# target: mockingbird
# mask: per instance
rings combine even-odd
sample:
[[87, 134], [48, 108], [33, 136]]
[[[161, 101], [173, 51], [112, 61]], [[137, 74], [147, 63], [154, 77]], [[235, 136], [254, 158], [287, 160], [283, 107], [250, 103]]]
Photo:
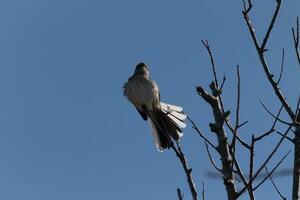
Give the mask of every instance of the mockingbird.
[[156, 148], [160, 151], [167, 149], [172, 145], [172, 139], [177, 142], [183, 135], [182, 130], [186, 125], [184, 121], [187, 116], [183, 112], [182, 107], [177, 106], [164, 103], [160, 101], [160, 94], [159, 89], [155, 81], [151, 80], [149, 75], [148, 66], [144, 63], [139, 63], [136, 67], [133, 75], [129, 78], [127, 82], [124, 86], [124, 95], [127, 96], [128, 100], [134, 105], [141, 116], [145, 121], [149, 119], [150, 124], [154, 138]]

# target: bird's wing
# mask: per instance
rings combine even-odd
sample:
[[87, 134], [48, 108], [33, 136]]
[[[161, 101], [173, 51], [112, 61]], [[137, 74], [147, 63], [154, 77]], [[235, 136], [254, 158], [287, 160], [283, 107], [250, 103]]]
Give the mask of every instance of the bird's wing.
[[135, 106], [137, 110], [141, 116], [145, 121], [148, 119], [147, 114], [145, 112], [141, 111]]

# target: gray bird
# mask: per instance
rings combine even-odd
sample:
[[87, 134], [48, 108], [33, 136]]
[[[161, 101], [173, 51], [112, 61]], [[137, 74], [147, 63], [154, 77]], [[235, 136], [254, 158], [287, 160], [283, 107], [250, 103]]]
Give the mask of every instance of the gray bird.
[[136, 67], [133, 75], [129, 78], [127, 82], [124, 86], [124, 94], [133, 105], [134, 105], [141, 116], [145, 121], [149, 119], [151, 129], [153, 134], [156, 147], [159, 151], [162, 151], [169, 148], [173, 144], [172, 140], [177, 142], [183, 135], [181, 128], [186, 127], [185, 120], [188, 116], [183, 113], [183, 108], [178, 106], [167, 104], [160, 101], [160, 94], [159, 89], [155, 81], [150, 79], [149, 71], [147, 65], [144, 63], [139, 63]]

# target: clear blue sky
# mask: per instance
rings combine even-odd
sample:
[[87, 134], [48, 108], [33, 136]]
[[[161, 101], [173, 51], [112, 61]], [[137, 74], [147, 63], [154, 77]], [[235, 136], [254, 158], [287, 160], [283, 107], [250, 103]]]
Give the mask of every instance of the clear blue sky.
[[[199, 84], [206, 88], [212, 79], [208, 56], [201, 43], [201, 39], [209, 39], [216, 60], [219, 78], [226, 72], [227, 80], [224, 90], [224, 98], [227, 109], [234, 110], [236, 88], [235, 67], [237, 63], [241, 66], [242, 86], [241, 121], [249, 120], [248, 125], [240, 131], [244, 138], [249, 139], [251, 134], [265, 132], [271, 125], [271, 120], [258, 103], [261, 98], [274, 112], [279, 106], [262, 71], [241, 14], [242, 5], [240, 1], [225, 1], [193, 0], [189, 1], [169, 0], [162, 1], [130, 0], [47, 0], [2, 0], [0, 4], [0, 93], [0, 199], [11, 200], [62, 200], [131, 199], [156, 200], [176, 199], [176, 188], [180, 187], [185, 194], [185, 199], [191, 199], [183, 171], [173, 152], [160, 153], [156, 151], [148, 124], [143, 121], [135, 110], [122, 95], [122, 85], [132, 73], [136, 64], [142, 60], [149, 64], [152, 76], [159, 84], [163, 101], [183, 106], [186, 112], [210, 138], [214, 138], [207, 127], [212, 118], [210, 108], [195, 92], [195, 86]], [[299, 14], [300, 2], [297, 0], [283, 1], [283, 6], [270, 41], [270, 50], [267, 54], [269, 63], [276, 77], [279, 71], [281, 52], [282, 47], [286, 48], [286, 67], [281, 86], [292, 106], [294, 107], [300, 90], [299, 70], [292, 47], [291, 28]], [[205, 181], [207, 199], [225, 199], [225, 192], [221, 180], [211, 180], [204, 175], [205, 171], [212, 168], [208, 160], [202, 140], [196, 135], [189, 124], [184, 133], [182, 144], [190, 163], [200, 193], [201, 183]], [[259, 37], [263, 35], [276, 1], [262, 1], [254, 1], [252, 16]], [[257, 150], [257, 160], [261, 161], [279, 138], [274, 138], [263, 143]], [[265, 197], [279, 199], [268, 181], [263, 189], [257, 191], [257, 200]], [[276, 179], [284, 194], [290, 197], [291, 178], [287, 177]], [[274, 159], [275, 161], [293, 146], [286, 142]], [[247, 153], [238, 151], [243, 167], [247, 167]], [[282, 166], [287, 167], [292, 166], [292, 153]]]

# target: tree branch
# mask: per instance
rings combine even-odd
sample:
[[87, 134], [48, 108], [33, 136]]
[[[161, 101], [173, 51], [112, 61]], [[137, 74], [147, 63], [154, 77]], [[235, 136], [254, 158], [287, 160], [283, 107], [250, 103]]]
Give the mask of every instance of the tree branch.
[[[270, 181], [271, 179], [272, 184], [280, 197], [284, 200], [287, 200], [287, 198], [282, 195], [278, 188], [273, 180], [272, 176], [270, 175], [269, 175]], [[267, 167], [265, 167], [266, 173], [268, 174], [270, 174], [268, 171]]]
[[215, 163], [209, 150], [209, 148], [207, 143], [205, 140], [205, 144], [208, 155], [211, 162], [214, 167], [218, 172], [222, 173], [222, 171]]
[[211, 59], [211, 64], [213, 72], [214, 80], [218, 89], [219, 89], [219, 87], [216, 71], [215, 66], [214, 59], [212, 55], [212, 52], [211, 52], [209, 44], [207, 40], [203, 41], [205, 40], [201, 40], [203, 44], [207, 50], [208, 54], [209, 52], [210, 61]]
[[279, 12], [281, 6], [282, 0], [276, 0], [277, 5], [274, 13], [269, 26], [265, 36], [261, 45], [260, 49], [263, 51], [265, 50], [265, 47], [269, 38], [271, 32], [274, 25]]
[[279, 166], [281, 164], [291, 151], [288, 151], [276, 165], [271, 171], [271, 172], [267, 174], [267, 175], [258, 185], [253, 188], [253, 190], [255, 190], [261, 186], [270, 176], [271, 178], [271, 176]]
[[260, 99], [260, 103], [267, 113], [273, 117], [273, 118], [278, 120], [280, 122], [286, 125], [290, 125], [292, 124], [287, 122], [283, 120], [281, 120], [281, 119], [276, 117], [264, 104]]
[[177, 192], [178, 200], [183, 200], [184, 198], [184, 196], [181, 191], [180, 188], [177, 188]]
[[[224, 129], [224, 122], [226, 117], [226, 113], [224, 117], [224, 115], [220, 104], [220, 99], [218, 98], [214, 95], [208, 94], [202, 87], [198, 86], [197, 89], [198, 94], [211, 106], [213, 113], [215, 121], [214, 123], [210, 123], [210, 128], [212, 132], [216, 133], [216, 134], [218, 141], [218, 145], [217, 149], [219, 154], [221, 158], [222, 166], [222, 171], [224, 183], [227, 193], [227, 197], [231, 200], [236, 199], [236, 193], [237, 195], [236, 187], [233, 175], [232, 164], [233, 163], [232, 156], [230, 153], [230, 150], [228, 142], [226, 133]], [[210, 85], [213, 94], [216, 90], [217, 90], [216, 85], [213, 81]]]
[[280, 73], [278, 80], [276, 83], [278, 85], [279, 84], [282, 77], [283, 73], [284, 64], [285, 52], [284, 48], [282, 48], [282, 55]]
[[292, 29], [292, 32], [294, 44], [295, 49], [296, 53], [296, 56], [299, 64], [300, 66], [300, 60], [299, 45], [299, 17], [297, 17], [296, 26], [296, 32], [293, 27]]
[[249, 181], [248, 186], [246, 186], [238, 193], [238, 197], [248, 188], [246, 187], [251, 187], [252, 183], [257, 177], [267, 164], [273, 156], [278, 149], [281, 144], [283, 141], [285, 137], [284, 136], [286, 136], [292, 127], [292, 125], [290, 125], [287, 130], [286, 130], [284, 134], [278, 142], [277, 144], [266, 159], [260, 167], [252, 177], [252, 179], [250, 174], [249, 176], [251, 179], [249, 179]]
[[202, 186], [202, 200], [205, 200], [205, 185], [203, 181]]
[[283, 105], [291, 120], [294, 120], [295, 116], [295, 115], [292, 110], [285, 98], [280, 89], [274, 80], [264, 56], [265, 49], [265, 45], [267, 44], [268, 39], [273, 27], [279, 12], [281, 5], [282, 0], [276, 0], [277, 4], [276, 8], [265, 36], [263, 40], [263, 42], [261, 46], [259, 44], [256, 37], [253, 26], [252, 26], [250, 18], [248, 14], [250, 11], [250, 9], [244, 9], [243, 14], [245, 20], [249, 30], [252, 39], [260, 59], [263, 68], [267, 78], [272, 86], [275, 93]]
[[171, 147], [174, 151], [181, 162], [182, 165], [186, 175], [188, 184], [193, 198], [193, 200], [198, 200], [198, 196], [195, 185], [193, 180], [192, 173], [192, 169], [189, 167], [185, 156], [181, 149], [181, 148], [178, 142], [177, 143], [177, 148], [172, 142]]
[[192, 128], [197, 132], [200, 137], [212, 147], [216, 150], [217, 150], [217, 147], [206, 137], [204, 135], [201, 130], [197, 127], [193, 120], [188, 116], [187, 117], [188, 121], [192, 124]]

